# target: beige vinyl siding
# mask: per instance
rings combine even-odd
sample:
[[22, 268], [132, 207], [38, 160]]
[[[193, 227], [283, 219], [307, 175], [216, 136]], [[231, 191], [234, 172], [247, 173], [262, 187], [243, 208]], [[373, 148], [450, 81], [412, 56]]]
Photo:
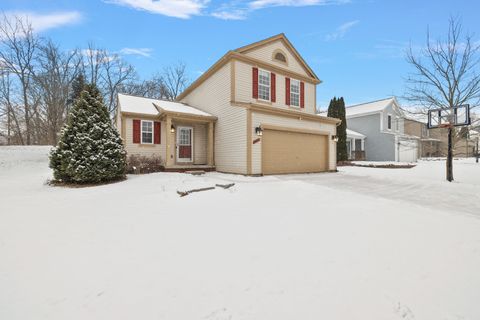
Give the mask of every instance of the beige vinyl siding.
[[128, 155], [139, 155], [148, 156], [157, 155], [161, 156], [162, 160], [165, 161], [166, 144], [165, 127], [165, 123], [163, 120], [161, 123], [161, 144], [133, 144], [133, 119], [144, 120], [154, 120], [150, 118], [132, 117], [127, 117], [123, 116], [125, 125], [125, 132], [124, 130], [126, 136], [124, 141], [126, 150]]
[[[331, 140], [331, 135], [336, 135], [336, 125], [334, 124], [320, 123], [311, 121], [265, 114], [254, 112], [252, 114], [252, 138], [254, 139], [258, 138], [255, 134], [255, 128], [262, 125], [270, 125], [286, 127], [298, 129], [321, 131], [328, 132], [329, 136], [328, 138], [329, 152], [328, 166], [330, 170], [336, 170], [336, 143]], [[252, 174], [262, 174], [262, 143], [260, 138], [260, 142], [252, 145]]]
[[[295, 57], [283, 43], [280, 39], [267, 45], [262, 46], [245, 53], [245, 55], [273, 64], [279, 67], [286, 68], [297, 73], [307, 76], [309, 75]], [[281, 50], [287, 58], [288, 65], [271, 58], [275, 50]]]
[[215, 127], [215, 141], [214, 152], [216, 169], [221, 172], [240, 173], [245, 174], [247, 170], [246, 157], [246, 112], [245, 108], [231, 106], [230, 101], [230, 78], [230, 63], [227, 63], [211, 76], [192, 92], [185, 97], [182, 101], [218, 117]]
[[202, 124], [196, 124], [193, 129], [194, 139], [194, 164], [207, 164], [207, 129], [206, 125]]
[[252, 95], [253, 87], [252, 78], [252, 68], [255, 66], [239, 61], [235, 61], [236, 78], [236, 91], [235, 95], [238, 102], [253, 103], [265, 104], [284, 109], [300, 111], [312, 114], [316, 114], [315, 105], [315, 94], [316, 86], [311, 83], [304, 82], [305, 88], [305, 108], [296, 107], [292, 106], [288, 106], [285, 104], [286, 100], [285, 96], [286, 92], [286, 86], [285, 82], [286, 76], [281, 74], [276, 73], [276, 102], [272, 103], [267, 103], [261, 100], [254, 99]]

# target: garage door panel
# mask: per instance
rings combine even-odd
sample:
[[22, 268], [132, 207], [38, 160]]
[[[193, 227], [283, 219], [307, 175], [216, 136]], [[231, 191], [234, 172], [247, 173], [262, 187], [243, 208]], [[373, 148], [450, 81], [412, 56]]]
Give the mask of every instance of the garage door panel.
[[327, 161], [328, 136], [324, 135], [294, 132], [275, 130], [264, 130], [262, 141], [262, 170], [264, 174], [300, 173], [307, 172], [322, 172], [328, 170]]
[[417, 141], [413, 141], [403, 140], [399, 142], [398, 150], [399, 154], [399, 162], [415, 162], [417, 161], [418, 153], [418, 146], [416, 142]]

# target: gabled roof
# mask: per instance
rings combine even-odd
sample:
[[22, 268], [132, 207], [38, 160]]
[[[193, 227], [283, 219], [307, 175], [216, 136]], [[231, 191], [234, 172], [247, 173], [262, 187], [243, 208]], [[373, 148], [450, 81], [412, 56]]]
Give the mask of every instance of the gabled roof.
[[346, 116], [348, 117], [361, 115], [366, 114], [376, 113], [381, 111], [385, 109], [393, 103], [399, 106], [398, 102], [397, 102], [395, 97], [391, 97], [385, 99], [354, 105], [346, 107]]
[[359, 138], [361, 139], [366, 138], [366, 136], [358, 132], [348, 129], [346, 129], [347, 137], [355, 138]]
[[247, 56], [245, 53], [246, 52], [259, 47], [278, 40], [281, 40], [292, 54], [296, 57], [301, 65], [302, 65], [309, 76], [306, 76], [302, 74], [295, 73], [295, 76], [299, 79], [305, 79], [305, 81], [310, 81], [316, 84], [321, 83], [321, 81], [300, 55], [283, 33], [277, 35], [234, 50], [230, 50], [213, 64], [210, 68], [199, 77], [176, 98], [176, 101], [180, 101], [209, 78], [217, 71], [232, 59], [237, 59], [241, 61], [249, 61], [258, 64], [263, 63], [269, 67], [278, 69], [281, 72], [288, 72], [292, 73], [290, 70], [278, 67], [268, 62], [264, 62]]
[[283, 42], [292, 55], [297, 59], [308, 74], [313, 78], [320, 80], [317, 76], [295, 48], [288, 39], [284, 33], [281, 33], [276, 35], [260, 41], [235, 49], [234, 51], [240, 53], [245, 53], [269, 44], [279, 40]]
[[118, 94], [119, 109], [121, 112], [147, 115], [154, 116], [158, 116], [164, 113], [174, 113], [207, 117], [213, 117], [210, 114], [188, 105], [183, 103], [168, 101], [123, 94]]

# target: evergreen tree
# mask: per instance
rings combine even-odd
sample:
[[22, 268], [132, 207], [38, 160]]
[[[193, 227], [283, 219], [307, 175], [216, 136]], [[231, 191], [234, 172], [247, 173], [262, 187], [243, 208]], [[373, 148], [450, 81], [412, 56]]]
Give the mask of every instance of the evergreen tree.
[[327, 116], [330, 117], [334, 118], [338, 118], [338, 115], [336, 106], [337, 102], [337, 98], [335, 97], [332, 99], [331, 99], [329, 104]]
[[337, 128], [337, 135], [338, 139], [337, 146], [337, 161], [348, 161], [347, 147], [346, 140], [347, 140], [346, 131], [347, 127], [346, 118], [345, 103], [343, 97], [339, 98], [334, 97], [330, 102], [328, 109], [328, 117], [337, 118], [341, 120], [341, 124]]
[[80, 98], [81, 93], [82, 93], [86, 86], [85, 77], [83, 73], [79, 73], [72, 82], [71, 89], [67, 103], [68, 107], [68, 110], [72, 107], [77, 99]]
[[346, 114], [344, 98], [342, 96], [337, 102], [337, 116], [342, 122], [337, 128], [337, 135], [338, 139], [337, 146], [337, 161], [348, 161], [347, 146], [347, 132], [346, 134], [347, 127]]
[[93, 85], [86, 85], [79, 98], [75, 102], [64, 127], [61, 132], [61, 138], [56, 148], [52, 149], [50, 156], [50, 166], [53, 170], [55, 179], [59, 181], [73, 183], [96, 183], [119, 179], [125, 177], [126, 161], [126, 153], [117, 130], [113, 126], [99, 90]]

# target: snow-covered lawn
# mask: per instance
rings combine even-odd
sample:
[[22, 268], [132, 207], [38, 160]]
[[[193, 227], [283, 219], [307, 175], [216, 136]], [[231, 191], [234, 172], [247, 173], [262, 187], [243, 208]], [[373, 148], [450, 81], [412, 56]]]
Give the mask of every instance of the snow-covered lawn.
[[[413, 169], [379, 169], [342, 166], [339, 173], [283, 176], [258, 178], [212, 173], [199, 177], [174, 173], [163, 173], [129, 177], [125, 182], [89, 188], [53, 188], [42, 183], [52, 175], [47, 166], [47, 147], [0, 147], [0, 319], [117, 319], [205, 319], [209, 320], [262, 319], [346, 319], [414, 319], [451, 320], [480, 319], [480, 167], [471, 160], [458, 160], [454, 165], [456, 183], [444, 183], [444, 162], [422, 162]], [[180, 198], [175, 191], [231, 182], [237, 183], [233, 188], [196, 193]]]

